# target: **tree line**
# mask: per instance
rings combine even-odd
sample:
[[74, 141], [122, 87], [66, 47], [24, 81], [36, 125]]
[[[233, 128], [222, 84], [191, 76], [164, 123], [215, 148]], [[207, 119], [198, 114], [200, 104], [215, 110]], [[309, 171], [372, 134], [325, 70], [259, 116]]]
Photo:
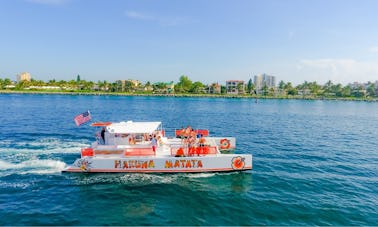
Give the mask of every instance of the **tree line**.
[[[120, 81], [110, 82], [105, 80], [96, 82], [83, 80], [78, 76], [76, 80], [57, 80], [53, 79], [46, 82], [41, 80], [30, 79], [31, 81], [24, 80], [16, 83], [7, 78], [3, 79], [0, 78], [0, 90], [14, 90], [18, 91], [29, 90], [36, 90], [36, 91], [49, 89], [64, 92], [95, 92], [153, 94], [208, 94], [213, 85], [206, 85], [199, 81], [194, 82], [184, 75], [182, 75], [177, 83], [171, 82], [164, 82], [150, 83], [149, 81], [144, 84], [140, 83], [136, 85], [129, 80], [124, 81], [123, 85]], [[329, 81], [322, 86], [316, 82], [305, 82], [296, 86], [289, 82], [280, 81], [277, 87], [269, 87], [265, 84], [261, 89], [257, 90], [251, 79], [245, 85], [238, 85], [238, 95], [244, 96], [269, 97], [295, 97], [314, 98], [331, 97], [354, 98], [378, 98], [378, 88], [377, 83], [368, 82], [365, 84], [359, 84], [342, 86], [341, 84], [335, 84]], [[210, 92], [217, 94], [226, 95], [227, 91], [225, 85], [219, 85], [221, 89], [217, 92]]]

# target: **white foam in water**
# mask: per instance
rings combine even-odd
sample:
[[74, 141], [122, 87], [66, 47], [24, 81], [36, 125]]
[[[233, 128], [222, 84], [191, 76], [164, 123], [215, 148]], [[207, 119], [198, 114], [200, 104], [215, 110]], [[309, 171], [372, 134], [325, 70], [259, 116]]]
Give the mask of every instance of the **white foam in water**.
[[188, 174], [187, 177], [192, 178], [205, 178], [212, 177], [216, 175], [216, 173], [195, 173], [191, 174]]
[[0, 146], [6, 146], [11, 144], [11, 141], [9, 140], [1, 140], [0, 142]]
[[2, 160], [0, 160], [0, 170], [4, 170], [17, 168], [17, 164], [13, 164]]
[[14, 143], [12, 147], [7, 147], [12, 143], [8, 140], [4, 145], [8, 146], [0, 146], [0, 152], [22, 153], [23, 152], [32, 153], [30, 152], [37, 153], [49, 154], [54, 153], [80, 153], [81, 148], [90, 145], [81, 142], [73, 141], [63, 141], [57, 138], [46, 138], [34, 141], [28, 142], [18, 142]]
[[27, 188], [32, 184], [28, 183], [12, 183], [4, 182], [0, 182], [0, 188], [18, 188], [25, 189]]
[[177, 175], [161, 175], [149, 174], [137, 173], [119, 174], [107, 174], [106, 175], [100, 174], [95, 174], [82, 178], [78, 179], [77, 182], [80, 185], [90, 184], [105, 183], [112, 183], [132, 185], [143, 185], [158, 184], [162, 183], [166, 184], [177, 183]]
[[20, 164], [25, 165], [25, 167], [45, 167], [54, 169], [58, 169], [62, 170], [64, 169], [66, 164], [63, 162], [55, 160], [52, 160], [48, 159], [44, 160], [34, 159], [36, 160], [31, 160], [25, 161]]
[[61, 172], [66, 166], [66, 163], [62, 162], [63, 161], [51, 160], [49, 159], [45, 160], [33, 159], [35, 160], [30, 160], [22, 162], [17, 164], [11, 163], [1, 160], [0, 161], [0, 170], [7, 170], [8, 173], [10, 169], [11, 170], [14, 170], [10, 172], [16, 173], [19, 172], [19, 174], [30, 174], [28, 173], [37, 174], [49, 174]]

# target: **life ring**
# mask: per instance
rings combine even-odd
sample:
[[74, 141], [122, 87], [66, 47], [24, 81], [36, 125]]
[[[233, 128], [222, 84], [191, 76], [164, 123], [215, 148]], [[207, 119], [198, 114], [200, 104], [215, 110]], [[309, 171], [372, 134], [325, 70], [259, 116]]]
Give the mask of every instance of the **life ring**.
[[242, 156], [236, 156], [238, 157], [234, 157], [231, 162], [231, 164], [232, 168], [236, 170], [240, 170], [244, 168], [245, 164], [245, 158], [240, 157]]
[[183, 157], [184, 155], [184, 151], [182, 147], [180, 147], [177, 151], [175, 157]]
[[220, 141], [220, 146], [221, 150], [225, 150], [230, 148], [230, 140], [229, 140], [225, 138], [221, 140]]

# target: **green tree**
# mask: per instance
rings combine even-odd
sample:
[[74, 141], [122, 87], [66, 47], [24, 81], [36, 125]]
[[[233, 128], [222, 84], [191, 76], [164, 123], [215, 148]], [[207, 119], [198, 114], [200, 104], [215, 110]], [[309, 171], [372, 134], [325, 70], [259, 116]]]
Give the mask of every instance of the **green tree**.
[[186, 93], [191, 89], [192, 83], [192, 82], [187, 76], [183, 75], [179, 78], [179, 82], [175, 85], [175, 92], [179, 92]]
[[92, 91], [94, 83], [95, 82], [83, 80], [80, 80], [79, 85], [79, 89], [83, 91]]
[[331, 92], [337, 96], [337, 97], [341, 97], [342, 95], [342, 85], [340, 84], [335, 85], [331, 86]]
[[350, 97], [352, 92], [351, 93], [352, 90], [350, 86], [349, 85], [342, 88], [342, 96], [345, 97]]
[[134, 90], [134, 85], [131, 81], [127, 80], [128, 81], [125, 81], [124, 91], [126, 92], [130, 92]]
[[77, 82], [75, 80], [71, 80], [67, 82], [67, 88], [68, 86], [71, 91], [75, 91], [78, 90], [78, 86], [79, 86]]
[[269, 89], [269, 93], [267, 93], [271, 96], [273, 96], [275, 94], [275, 90], [274, 87], [270, 87]]
[[279, 83], [279, 89], [283, 90], [284, 89], [285, 89], [286, 84], [285, 83], [282, 79]]
[[12, 82], [9, 78], [5, 78], [2, 83], [2, 87], [3, 89], [7, 86], [12, 84]]
[[190, 93], [194, 93], [197, 94], [201, 92], [205, 87], [205, 85], [198, 81], [196, 82], [194, 82], [191, 87], [189, 91]]
[[268, 94], [268, 87], [265, 83], [262, 89], [264, 97], [265, 96]]
[[332, 90], [333, 84], [331, 80], [327, 81], [325, 85], [323, 87], [324, 93], [327, 95], [331, 95], [329, 94], [333, 93]]
[[221, 86], [221, 94], [226, 94], [226, 86], [222, 85]]
[[238, 94], [244, 94], [245, 92], [245, 88], [244, 84], [240, 83], [238, 83], [237, 86]]
[[68, 82], [63, 80], [61, 80], [57, 82], [57, 85], [62, 89], [69, 87], [68, 84]]
[[46, 84], [44, 81], [40, 80], [36, 80], [32, 78], [31, 81], [31, 86], [45, 86]]
[[47, 84], [49, 86], [56, 86], [57, 84], [56, 80], [54, 79], [52, 79], [48, 81]]
[[247, 91], [250, 95], [252, 93], [255, 87], [252, 81], [252, 79], [249, 79], [247, 86]]
[[321, 88], [320, 84], [319, 86], [316, 82], [310, 82], [308, 85], [309, 88], [311, 93], [315, 96], [317, 96], [320, 92]]
[[298, 90], [292, 86], [291, 82], [288, 82], [285, 86], [284, 88], [286, 91], [288, 95], [296, 95], [298, 94]]
[[31, 86], [31, 82], [26, 80], [23, 80], [17, 83], [15, 88], [17, 89], [15, 90], [22, 90], [30, 86]]
[[367, 93], [370, 97], [374, 97], [376, 94], [376, 88], [374, 83], [369, 82], [367, 88]]
[[361, 98], [365, 96], [365, 91], [363, 87], [362, 86], [358, 86], [358, 87], [352, 89], [351, 95], [354, 97], [359, 98]]
[[109, 89], [109, 83], [105, 80], [103, 81], [98, 81], [98, 82], [97, 84], [100, 91], [108, 91]]
[[154, 92], [157, 93], [164, 93], [168, 92], [166, 90], [166, 83], [162, 82], [158, 82], [156, 83], [155, 83], [152, 85], [153, 89]]

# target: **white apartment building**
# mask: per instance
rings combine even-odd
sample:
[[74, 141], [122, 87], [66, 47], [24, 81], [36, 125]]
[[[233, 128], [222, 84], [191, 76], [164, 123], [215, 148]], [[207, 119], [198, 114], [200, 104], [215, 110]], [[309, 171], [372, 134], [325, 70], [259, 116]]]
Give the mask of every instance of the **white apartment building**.
[[245, 91], [245, 86], [244, 81], [240, 80], [228, 80], [230, 81], [226, 81], [226, 90], [227, 94], [243, 94]]
[[271, 76], [264, 73], [265, 74], [255, 75], [254, 77], [254, 81], [255, 89], [258, 91], [262, 90], [262, 89], [265, 85], [269, 88], [274, 87], [276, 87], [276, 78], [275, 76]]
[[30, 73], [26, 72], [23, 72], [17, 75], [17, 82], [24, 81], [24, 80], [27, 81], [31, 81], [31, 77]]

